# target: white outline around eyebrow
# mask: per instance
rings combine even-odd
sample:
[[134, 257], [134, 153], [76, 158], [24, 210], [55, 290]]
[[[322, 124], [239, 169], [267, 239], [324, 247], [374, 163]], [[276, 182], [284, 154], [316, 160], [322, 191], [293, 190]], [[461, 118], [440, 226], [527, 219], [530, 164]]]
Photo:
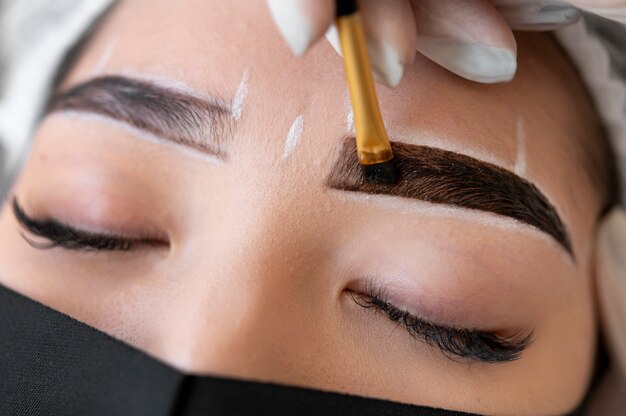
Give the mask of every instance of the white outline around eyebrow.
[[334, 166], [327, 180], [327, 186], [341, 191], [365, 193], [420, 200], [435, 204], [448, 205], [466, 209], [492, 213], [511, 218], [543, 232], [550, 236], [557, 242], [575, 259], [575, 255], [569, 233], [557, 210], [536, 185], [506, 169], [463, 154], [432, 147], [396, 142], [392, 142], [395, 164], [399, 174], [398, 180], [392, 185], [373, 184], [364, 180], [357, 158], [354, 137], [346, 136]]
[[233, 120], [230, 106], [226, 106], [220, 101], [198, 97], [177, 89], [162, 86], [157, 83], [117, 76], [106, 76], [93, 79], [54, 96], [50, 102], [49, 113], [62, 112], [91, 113], [121, 122], [157, 137], [210, 154], [222, 159], [226, 159], [226, 149], [229, 142], [233, 137]]
[[524, 119], [520, 115], [516, 122], [516, 140], [517, 146], [516, 159], [513, 171], [518, 175], [523, 177], [527, 174], [526, 143], [526, 128]]

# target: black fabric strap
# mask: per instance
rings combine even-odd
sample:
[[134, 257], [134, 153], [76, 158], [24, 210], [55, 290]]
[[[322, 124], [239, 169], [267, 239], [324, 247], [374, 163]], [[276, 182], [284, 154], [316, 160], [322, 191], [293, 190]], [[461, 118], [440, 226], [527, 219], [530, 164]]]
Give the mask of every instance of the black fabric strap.
[[103, 333], [14, 292], [0, 286], [0, 415], [5, 416], [66, 416], [110, 416], [114, 415], [135, 416], [168, 416], [184, 375]]
[[349, 395], [267, 383], [246, 382], [221, 378], [193, 377], [186, 381], [178, 414], [186, 416], [219, 415], [287, 415], [310, 416], [458, 416], [472, 416], [467, 413], [435, 409]]
[[95, 329], [0, 285], [0, 389], [0, 416], [37, 416], [41, 415], [70, 416], [205, 416], [209, 415], [224, 416], [272, 415], [379, 416], [391, 415], [398, 416], [463, 416], [467, 414], [454, 412], [433, 413], [431, 409], [385, 401], [295, 387], [211, 377], [187, 376], [133, 348]]

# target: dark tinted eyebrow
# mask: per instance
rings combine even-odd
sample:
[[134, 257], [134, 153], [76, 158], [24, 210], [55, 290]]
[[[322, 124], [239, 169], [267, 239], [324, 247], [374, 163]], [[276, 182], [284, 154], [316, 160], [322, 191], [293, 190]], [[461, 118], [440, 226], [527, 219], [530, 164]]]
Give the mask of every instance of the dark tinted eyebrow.
[[232, 127], [233, 119], [230, 107], [216, 99], [201, 98], [178, 89], [157, 85], [156, 83], [119, 76], [107, 76], [91, 80], [53, 96], [49, 104], [48, 113], [64, 111], [85, 112], [100, 115], [122, 122], [158, 137], [219, 157], [224, 158], [228, 140], [232, 138]]
[[552, 237], [573, 257], [573, 251], [570, 238], [562, 221], [553, 206], [535, 185], [509, 171], [495, 165], [464, 155], [436, 148], [394, 142], [392, 147], [399, 176], [397, 182], [392, 185], [373, 184], [364, 181], [356, 155], [355, 139], [349, 136], [344, 142], [334, 167], [326, 183], [333, 189], [346, 191], [388, 195], [397, 197], [412, 198], [438, 204], [445, 204], [468, 209], [494, 213], [512, 218], [546, 233]]

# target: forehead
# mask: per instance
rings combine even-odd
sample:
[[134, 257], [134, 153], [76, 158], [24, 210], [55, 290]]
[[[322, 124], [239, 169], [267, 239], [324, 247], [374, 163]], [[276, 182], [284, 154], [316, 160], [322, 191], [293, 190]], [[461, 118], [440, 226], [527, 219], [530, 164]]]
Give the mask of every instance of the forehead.
[[[261, 139], [269, 157], [282, 154], [291, 127], [300, 122], [302, 127], [301, 146], [310, 148], [310, 153], [330, 159], [333, 151], [350, 128], [350, 106], [341, 59], [324, 39], [304, 58], [293, 57], [273, 26], [265, 2], [225, 2], [201, 0], [122, 0], [90, 44], [65, 83], [70, 85], [104, 73], [137, 75], [143, 78], [157, 78], [230, 101], [236, 96], [244, 79], [246, 92], [238, 140], [239, 146], [256, 146]], [[552, 39], [543, 35], [519, 36], [519, 74], [511, 84], [479, 85], [460, 79], [419, 56], [399, 87], [393, 90], [378, 86], [382, 112], [392, 140], [430, 145], [464, 153], [509, 169], [537, 184], [553, 201], [568, 222], [579, 220], [571, 207], [577, 205], [571, 181], [585, 182], [571, 147], [579, 126], [579, 108], [570, 104], [572, 93], [573, 72]]]
[[[211, 92], [226, 99], [232, 98], [246, 70], [251, 74], [247, 110], [249, 116], [273, 114], [274, 118], [289, 117], [308, 112], [311, 118], [323, 116], [325, 127], [337, 125], [344, 129], [349, 104], [341, 61], [326, 41], [322, 41], [303, 60], [293, 57], [273, 26], [264, 2], [224, 2], [200, 0], [182, 0], [174, 3], [162, 0], [122, 0], [86, 52], [70, 80], [74, 82], [93, 75], [94, 70], [133, 72], [183, 82], [195, 90]], [[559, 93], [557, 78], [550, 79], [550, 71], [536, 59], [557, 51], [553, 44], [536, 47], [529, 52], [524, 42], [521, 53], [531, 58], [520, 63], [520, 72], [514, 83], [494, 86], [472, 84], [452, 75], [419, 56], [400, 87], [395, 91], [379, 86], [379, 95], [386, 122], [397, 135], [411, 134], [416, 130], [432, 136], [445, 136], [448, 141], [471, 142], [473, 147], [493, 153], [505, 161], [512, 162], [517, 147], [514, 139], [520, 120], [532, 125], [541, 123], [545, 127], [549, 118], [556, 124], [560, 121], [554, 109], [562, 106], [565, 96]], [[543, 93], [538, 103], [538, 88], [526, 88], [539, 82], [553, 86], [550, 94]], [[551, 117], [540, 117], [543, 107], [551, 107]], [[550, 44], [549, 38], [540, 38], [545, 43]]]

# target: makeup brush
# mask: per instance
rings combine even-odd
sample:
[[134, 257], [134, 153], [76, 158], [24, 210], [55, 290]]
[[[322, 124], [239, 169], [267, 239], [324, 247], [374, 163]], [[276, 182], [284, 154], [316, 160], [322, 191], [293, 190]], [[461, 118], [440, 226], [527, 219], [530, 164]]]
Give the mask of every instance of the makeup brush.
[[366, 43], [362, 20], [355, 0], [337, 0], [337, 18], [336, 25], [338, 30], [342, 52], [345, 71], [351, 97], [356, 133], [357, 155], [366, 181], [371, 183], [392, 184], [396, 181], [396, 170], [393, 160], [393, 155], [389, 139], [384, 126], [376, 95]]

